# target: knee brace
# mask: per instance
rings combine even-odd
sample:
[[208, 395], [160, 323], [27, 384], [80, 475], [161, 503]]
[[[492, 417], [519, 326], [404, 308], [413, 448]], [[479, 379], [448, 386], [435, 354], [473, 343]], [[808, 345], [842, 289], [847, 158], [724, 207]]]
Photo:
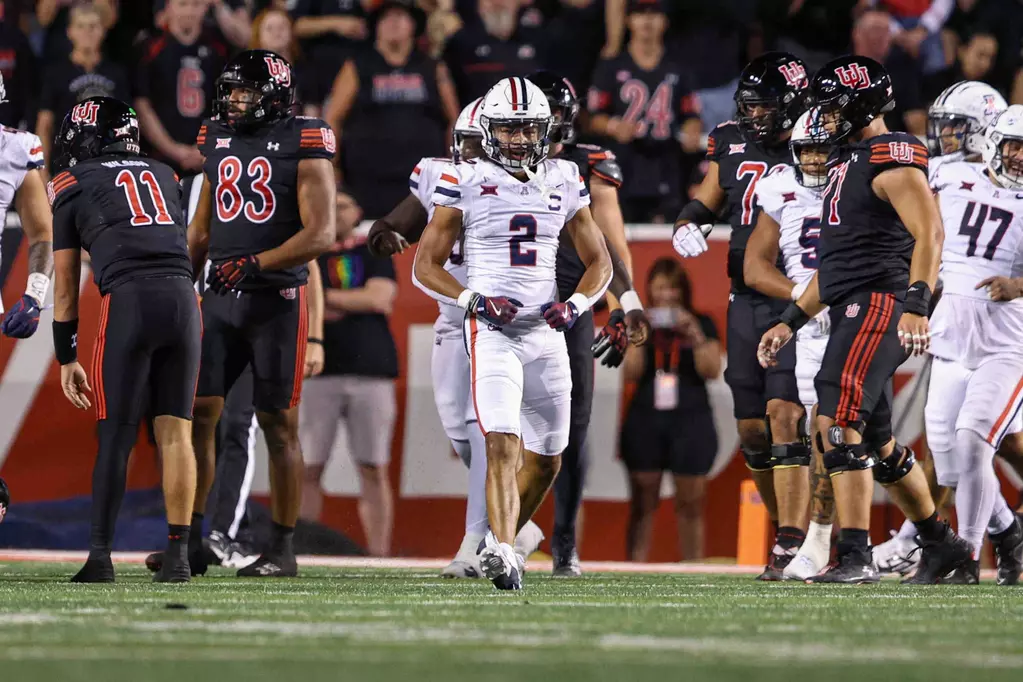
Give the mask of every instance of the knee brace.
[[877, 464], [876, 456], [867, 452], [866, 446], [862, 443], [851, 445], [842, 443], [836, 445], [823, 453], [823, 463], [829, 475], [834, 475], [840, 472], [865, 470], [873, 468]]
[[911, 449], [900, 445], [896, 443], [892, 453], [886, 457], [879, 458], [873, 472], [875, 480], [883, 485], [890, 485], [899, 481], [911, 471], [915, 463], [915, 455]]
[[774, 465], [774, 460], [771, 453], [763, 452], [753, 452], [742, 447], [742, 452], [746, 462], [747, 467], [752, 471], [767, 471], [772, 469]]
[[771, 454], [773, 462], [773, 466], [778, 467], [809, 466], [811, 459], [811, 451], [808, 445], [803, 442], [797, 442], [793, 443], [777, 444], [771, 446]]

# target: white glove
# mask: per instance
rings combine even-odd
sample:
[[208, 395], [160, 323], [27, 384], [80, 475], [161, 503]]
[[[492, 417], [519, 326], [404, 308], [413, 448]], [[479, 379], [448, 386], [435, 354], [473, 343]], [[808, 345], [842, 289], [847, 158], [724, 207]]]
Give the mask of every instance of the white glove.
[[830, 315], [829, 308], [825, 308], [822, 312], [818, 313], [814, 318], [814, 320], [818, 326], [819, 334], [823, 336], [829, 334], [830, 330]]
[[809, 279], [795, 284], [791, 292], [790, 296], [793, 301], [797, 301], [807, 288], [810, 280]]
[[695, 257], [707, 252], [709, 248], [705, 236], [711, 232], [713, 225], [709, 224], [699, 226], [689, 223], [679, 227], [672, 237], [672, 243], [676, 252], [684, 258]]

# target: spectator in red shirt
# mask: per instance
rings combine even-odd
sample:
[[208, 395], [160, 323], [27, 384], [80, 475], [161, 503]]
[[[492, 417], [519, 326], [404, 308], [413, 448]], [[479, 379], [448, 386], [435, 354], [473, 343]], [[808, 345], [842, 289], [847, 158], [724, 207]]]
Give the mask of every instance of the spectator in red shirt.
[[207, 0], [169, 0], [166, 10], [166, 31], [143, 44], [141, 58], [135, 78], [135, 108], [139, 115], [140, 125], [149, 153], [181, 171], [195, 172], [201, 169], [203, 160], [195, 145], [195, 139], [202, 121], [210, 112], [209, 103], [213, 100], [216, 80], [225, 65], [227, 49], [223, 43], [203, 33], [203, 21], [207, 8]]

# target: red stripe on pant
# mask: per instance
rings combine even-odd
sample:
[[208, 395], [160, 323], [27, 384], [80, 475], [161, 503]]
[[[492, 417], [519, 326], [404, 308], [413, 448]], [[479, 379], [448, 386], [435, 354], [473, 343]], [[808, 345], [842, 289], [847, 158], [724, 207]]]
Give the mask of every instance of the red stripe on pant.
[[104, 355], [109, 314], [110, 293], [102, 297], [99, 325], [99, 329], [93, 354], [92, 371], [94, 379], [94, 385], [97, 415], [97, 420], [102, 420], [106, 418], [106, 398], [104, 390], [103, 367]]
[[1023, 392], [1023, 378], [1021, 378], [1017, 384], [1008, 402], [995, 423], [986, 440], [993, 446], [999, 446], [996, 442], [999, 431], [1001, 431], [1004, 424], [1012, 413], [1016, 412], [1013, 408], [1021, 392]]
[[289, 408], [295, 408], [300, 402], [304, 374], [306, 350], [308, 342], [308, 310], [306, 296], [306, 285], [301, 285], [298, 289], [299, 316], [297, 334], [295, 364], [292, 395], [289, 404]]
[[836, 411], [836, 422], [843, 426], [858, 420], [863, 398], [863, 385], [871, 364], [883, 338], [886, 329], [891, 320], [895, 300], [893, 295], [874, 293], [871, 297], [872, 324], [863, 326], [860, 331], [867, 340], [853, 377], [852, 386], [852, 393], [846, 405], [846, 412]]
[[836, 410], [835, 419], [840, 426], [845, 426], [843, 415], [848, 413], [848, 407], [855, 395], [857, 389], [856, 382], [859, 371], [859, 363], [861, 356], [867, 345], [869, 337], [869, 331], [875, 324], [881, 313], [880, 306], [875, 305], [876, 294], [872, 294], [870, 303], [864, 316], [864, 320], [857, 332], [843, 368], [840, 379], [840, 399]]

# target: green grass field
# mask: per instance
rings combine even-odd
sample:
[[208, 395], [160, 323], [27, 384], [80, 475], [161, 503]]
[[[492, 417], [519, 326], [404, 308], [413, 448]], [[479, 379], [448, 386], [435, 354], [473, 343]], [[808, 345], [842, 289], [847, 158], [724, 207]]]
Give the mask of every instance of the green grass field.
[[219, 568], [185, 586], [155, 586], [141, 566], [119, 566], [119, 582], [113, 586], [73, 585], [65, 582], [78, 565], [46, 563], [0, 563], [0, 679], [21, 682], [68, 680], [149, 682], [215, 680], [388, 680], [579, 681], [714, 680], [733, 681], [1017, 680], [1023, 665], [1023, 588], [969, 587], [906, 588], [889, 581], [879, 586], [826, 588], [796, 584], [759, 584], [744, 576], [591, 574], [578, 581], [553, 580], [541, 572], [528, 573], [524, 592], [499, 593], [486, 581], [445, 581], [430, 573], [403, 570], [306, 569], [298, 580], [244, 581]]

